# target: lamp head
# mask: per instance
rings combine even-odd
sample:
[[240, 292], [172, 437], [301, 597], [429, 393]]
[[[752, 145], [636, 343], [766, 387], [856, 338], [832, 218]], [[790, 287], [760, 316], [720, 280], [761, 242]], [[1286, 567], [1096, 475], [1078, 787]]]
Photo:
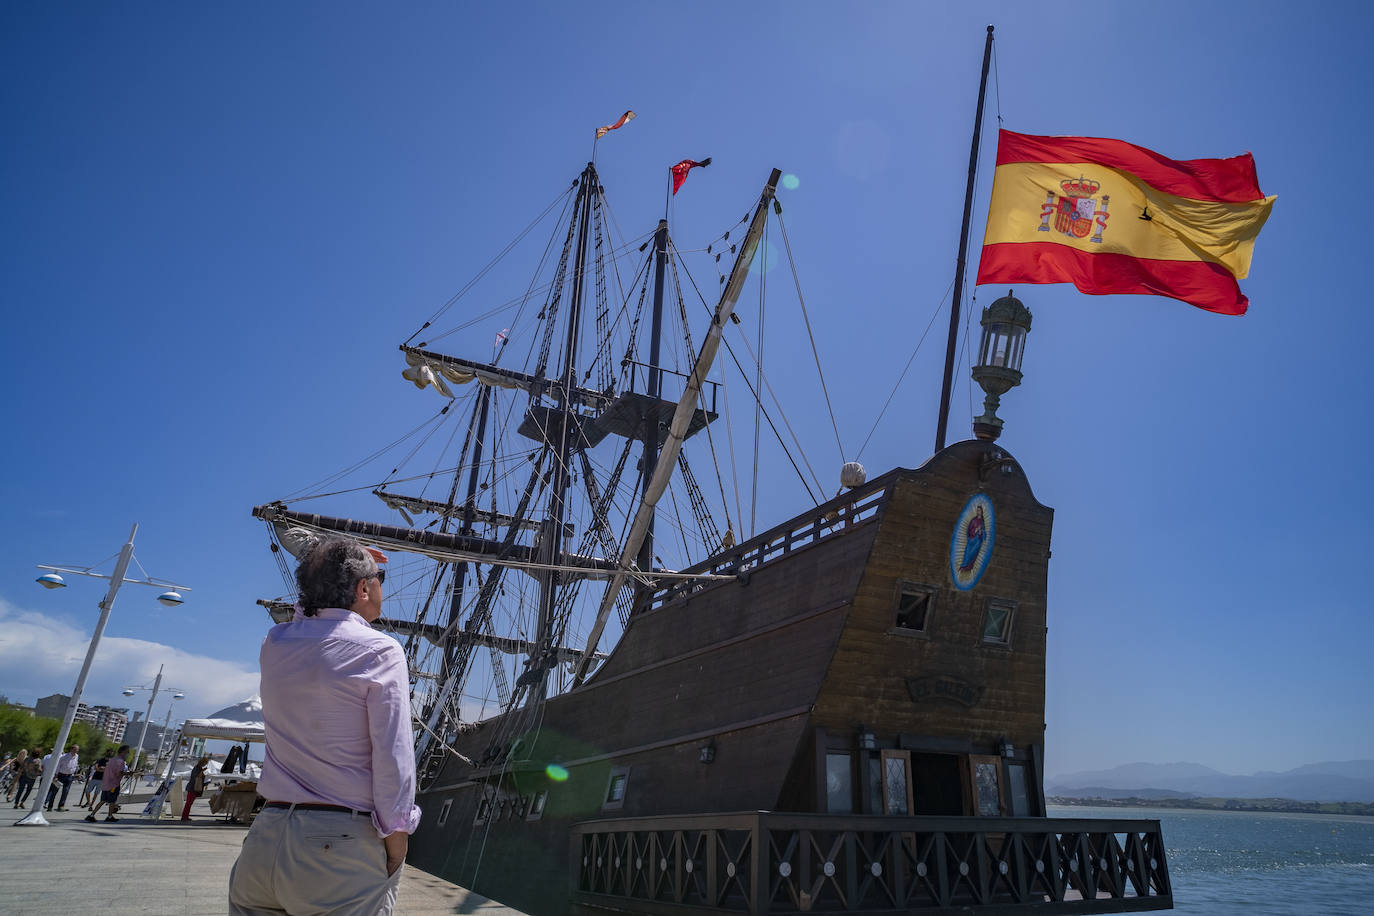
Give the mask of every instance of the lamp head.
[[982, 335], [976, 362], [972, 369], [972, 377], [985, 391], [984, 414], [974, 419], [973, 428], [977, 438], [987, 441], [995, 440], [1002, 431], [1002, 420], [995, 414], [1002, 395], [1022, 381], [1021, 365], [1026, 336], [1030, 330], [1032, 318], [1031, 312], [1009, 292], [1007, 296], [1000, 298], [983, 311], [981, 319]]
[[156, 600], [163, 605], [169, 607], [174, 607], [179, 606], [184, 603], [184, 599], [182, 595], [174, 590], [168, 590], [158, 596]]
[[49, 572], [36, 578], [36, 582], [47, 589], [54, 589], [66, 587], [66, 583], [61, 576], [53, 572]]

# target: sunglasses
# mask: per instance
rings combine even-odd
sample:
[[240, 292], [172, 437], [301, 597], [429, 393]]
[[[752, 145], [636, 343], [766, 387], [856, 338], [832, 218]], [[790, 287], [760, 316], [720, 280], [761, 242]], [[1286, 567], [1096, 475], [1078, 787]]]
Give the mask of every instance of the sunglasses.
[[386, 576], [386, 571], [379, 568], [376, 573], [364, 578], [376, 578], [380, 584], [384, 584]]

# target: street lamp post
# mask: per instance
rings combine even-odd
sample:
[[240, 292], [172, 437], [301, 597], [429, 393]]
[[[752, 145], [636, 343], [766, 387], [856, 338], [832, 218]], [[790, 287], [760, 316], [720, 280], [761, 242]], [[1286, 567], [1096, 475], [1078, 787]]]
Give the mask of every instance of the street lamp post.
[[190, 591], [188, 587], [146, 577], [142, 580], [124, 578], [130, 563], [133, 559], [133, 545], [138, 526], [134, 523], [127, 541], [121, 550], [113, 575], [107, 576], [93, 572], [88, 568], [70, 568], [40, 565], [39, 569], [50, 570], [36, 580], [46, 588], [58, 588], [66, 586], [58, 572], [111, 580], [105, 597], [99, 604], [101, 611], [89, 647], [56, 739], [49, 766], [44, 767], [42, 780], [29, 813], [17, 822], [15, 826], [48, 826], [48, 821], [43, 817], [42, 809], [48, 790], [52, 784], [59, 756], [56, 751], [65, 746], [99, 642], [107, 623], [116, 596], [121, 585], [126, 582], [168, 588], [157, 599], [166, 606], [180, 605], [184, 600], [177, 590]]
[[[151, 688], [142, 685], [123, 688], [123, 695], [132, 697], [137, 690], [151, 690], [151, 694], [135, 746], [133, 758], [129, 765], [129, 772], [136, 772], [140, 754], [144, 748], [147, 730], [151, 717], [154, 704], [162, 685], [162, 674], [164, 666], [160, 665], [158, 674]], [[175, 688], [168, 688], [174, 690], [174, 699], [180, 699], [185, 695]]]
[[179, 692], [173, 695], [172, 700], [169, 704], [159, 740], [159, 749], [158, 753], [159, 761], [159, 765], [164, 762], [167, 752], [166, 748], [168, 737], [168, 731], [174, 703], [185, 695]]

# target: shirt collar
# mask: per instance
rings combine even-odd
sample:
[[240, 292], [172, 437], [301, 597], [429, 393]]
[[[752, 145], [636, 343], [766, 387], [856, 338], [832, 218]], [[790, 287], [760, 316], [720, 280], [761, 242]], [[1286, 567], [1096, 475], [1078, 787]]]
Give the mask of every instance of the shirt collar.
[[318, 611], [314, 618], [309, 618], [302, 615], [301, 619], [334, 620], [345, 620], [354, 619], [366, 625], [366, 621], [353, 611], [348, 609], [338, 608], [323, 608]]

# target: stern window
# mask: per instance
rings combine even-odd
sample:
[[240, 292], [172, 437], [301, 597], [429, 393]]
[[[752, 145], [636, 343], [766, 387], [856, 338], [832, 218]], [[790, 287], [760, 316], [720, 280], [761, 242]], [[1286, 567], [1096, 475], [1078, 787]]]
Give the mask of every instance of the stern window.
[[826, 753], [826, 790], [827, 812], [833, 814], [849, 814], [854, 812], [853, 794], [852, 759], [850, 753]]
[[1027, 768], [1024, 764], [1007, 762], [1008, 785], [1012, 817], [1023, 817], [1032, 815], [1029, 796], [1027, 772]]
[[881, 756], [883, 779], [882, 789], [883, 813], [892, 816], [906, 816], [911, 814], [913, 805], [910, 753], [906, 751], [882, 750]]
[[1009, 646], [1014, 615], [1017, 606], [1015, 602], [999, 598], [989, 598], [986, 605], [983, 641], [988, 644]]
[[898, 594], [895, 625], [898, 630], [921, 633], [925, 632], [935, 603], [936, 589], [932, 586], [906, 581], [898, 582]]

